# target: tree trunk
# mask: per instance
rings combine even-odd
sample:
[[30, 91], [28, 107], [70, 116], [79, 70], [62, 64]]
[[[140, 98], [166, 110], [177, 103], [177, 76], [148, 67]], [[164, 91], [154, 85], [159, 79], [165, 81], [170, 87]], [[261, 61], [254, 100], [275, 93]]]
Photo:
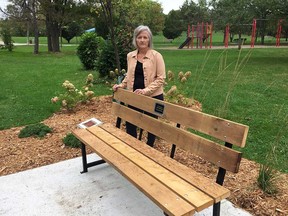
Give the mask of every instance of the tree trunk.
[[37, 8], [36, 10], [36, 4], [35, 6], [36, 2], [34, 1], [33, 0], [32, 7], [32, 12], [33, 18], [32, 16], [33, 21], [34, 35], [34, 54], [39, 54], [39, 32], [37, 18], [36, 12]]
[[46, 16], [46, 25], [47, 37], [48, 51], [51, 52], [60, 52], [60, 45], [59, 40], [60, 32], [59, 23], [51, 18], [49, 14], [47, 15]]
[[33, 19], [34, 33], [34, 54], [39, 54], [39, 36], [38, 25], [36, 16], [33, 15]]
[[114, 30], [113, 13], [112, 6], [112, 2], [111, 0], [107, 1], [106, 2], [101, 0], [100, 2], [103, 10], [105, 19], [108, 26], [109, 32], [111, 39], [112, 44], [114, 48], [115, 59], [116, 61], [116, 66], [119, 71], [121, 70], [120, 62], [119, 51], [117, 46], [115, 34]]

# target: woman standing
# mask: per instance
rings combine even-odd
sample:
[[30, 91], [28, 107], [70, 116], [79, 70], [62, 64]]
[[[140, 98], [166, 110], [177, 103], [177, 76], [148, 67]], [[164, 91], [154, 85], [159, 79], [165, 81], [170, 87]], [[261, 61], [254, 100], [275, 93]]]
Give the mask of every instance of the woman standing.
[[[137, 94], [140, 94], [152, 97], [160, 100], [164, 100], [163, 93], [163, 87], [166, 76], [165, 71], [165, 64], [162, 55], [158, 52], [152, 49], [152, 35], [151, 31], [148, 26], [139, 25], [134, 31], [133, 40], [133, 44], [135, 47], [137, 49], [127, 54], [127, 73], [124, 79], [121, 84], [112, 86], [115, 92], [118, 88], [126, 88], [132, 91]], [[137, 138], [137, 127], [129, 122], [126, 122], [126, 129], [127, 133]], [[155, 139], [155, 135], [148, 133], [148, 137], [147, 144], [153, 147]], [[155, 118], [158, 117], [150, 113], [145, 113]]]

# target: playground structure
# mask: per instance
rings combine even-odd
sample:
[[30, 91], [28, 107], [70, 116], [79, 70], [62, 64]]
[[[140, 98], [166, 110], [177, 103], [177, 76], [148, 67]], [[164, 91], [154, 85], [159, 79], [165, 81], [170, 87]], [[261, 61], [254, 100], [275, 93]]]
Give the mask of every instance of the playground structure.
[[[187, 32], [187, 36], [185, 41], [180, 45], [178, 49], [181, 49], [187, 46], [187, 48], [198, 48], [202, 49], [205, 42], [205, 48], [212, 48], [213, 36], [213, 23], [208, 24], [208, 23], [204, 24], [203, 22], [201, 23], [196, 24], [198, 25], [188, 25]], [[246, 26], [250, 26], [251, 30], [250, 47], [254, 49], [256, 39], [257, 27], [257, 20], [262, 20], [263, 22], [263, 19], [253, 19], [252, 24], [242, 24], [240, 25]], [[282, 29], [283, 21], [282, 19], [278, 20], [275, 39], [276, 37], [276, 47], [280, 47], [280, 41], [282, 33]], [[225, 48], [228, 48], [229, 44], [229, 40], [231, 27], [230, 24], [227, 24], [225, 29], [224, 44]], [[238, 41], [238, 45], [243, 45], [247, 38], [241, 38], [239, 39], [235, 39], [233, 40]]]
[[[247, 26], [251, 26], [251, 32], [250, 47], [253, 48], [255, 44], [256, 35], [257, 25], [257, 20], [255, 19], [254, 18], [252, 24], [241, 24]], [[228, 24], [227, 23], [225, 30], [225, 35], [224, 46], [227, 48], [229, 44], [230, 29], [230, 25]], [[241, 39], [237, 39], [239, 45], [241, 42], [241, 46], [246, 40], [246, 38], [239, 38]]]
[[204, 42], [205, 42], [205, 48], [208, 48], [208, 40], [209, 42], [209, 48], [212, 48], [212, 41], [213, 25], [212, 23], [208, 24], [209, 23], [204, 24], [204, 22], [200, 23], [196, 24], [198, 25], [188, 25], [187, 32], [187, 37], [185, 41], [179, 46], [179, 49], [181, 49], [186, 46], [189, 48], [194, 48], [194, 43], [196, 47], [197, 48], [201, 48], [202, 50]]

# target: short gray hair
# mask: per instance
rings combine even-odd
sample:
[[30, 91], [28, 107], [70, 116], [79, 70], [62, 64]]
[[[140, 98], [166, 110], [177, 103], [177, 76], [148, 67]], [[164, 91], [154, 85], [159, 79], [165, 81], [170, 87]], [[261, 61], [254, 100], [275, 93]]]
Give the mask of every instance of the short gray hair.
[[149, 41], [149, 45], [148, 45], [151, 49], [153, 46], [153, 36], [151, 31], [149, 27], [147, 26], [141, 25], [137, 27], [134, 31], [133, 40], [132, 42], [135, 48], [138, 48], [136, 41], [137, 36], [142, 32], [145, 31], [148, 33]]

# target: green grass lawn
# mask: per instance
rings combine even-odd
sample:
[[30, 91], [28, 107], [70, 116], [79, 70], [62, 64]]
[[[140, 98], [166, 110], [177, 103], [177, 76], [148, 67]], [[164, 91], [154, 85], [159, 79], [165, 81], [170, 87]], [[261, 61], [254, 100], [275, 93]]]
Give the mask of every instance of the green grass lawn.
[[250, 129], [246, 148], [244, 148], [244, 156], [248, 158], [262, 163], [267, 160], [266, 155], [270, 152], [276, 167], [288, 173], [288, 165], [287, 161], [288, 153], [288, 89], [288, 49], [244, 49], [240, 52], [236, 49], [225, 50], [160, 50], [164, 57], [166, 62], [167, 70], [171, 70], [174, 72], [185, 71], [191, 71], [192, 75], [187, 83], [184, 85], [177, 81], [171, 82], [167, 88], [174, 84], [178, 85], [187, 96], [192, 97], [201, 102], [203, 107], [203, 111], [215, 115], [248, 125]]
[[[175, 83], [188, 97], [192, 97], [202, 103], [203, 111], [215, 115], [248, 125], [250, 129], [246, 146], [243, 151], [246, 158], [262, 163], [266, 161], [267, 154], [272, 152], [272, 160], [276, 168], [288, 173], [287, 159], [288, 155], [288, 101], [288, 49], [282, 48], [272, 49], [244, 49], [240, 52], [236, 49], [206, 50], [173, 50], [161, 49], [161, 42], [156, 42], [155, 46], [163, 55], [166, 65], [166, 69], [175, 72], [184, 71], [191, 71], [192, 75], [184, 86], [176, 80], [167, 84], [166, 89]], [[4, 129], [39, 122], [48, 117], [60, 108], [49, 101], [52, 97], [62, 92], [62, 83], [67, 79], [77, 86], [82, 87], [88, 72], [83, 70], [75, 51], [75, 46], [63, 47], [62, 52], [58, 54], [50, 54], [46, 52], [47, 47], [40, 46], [40, 55], [33, 55], [33, 46], [16, 46], [13, 52], [0, 50], [0, 83], [1, 87], [0, 104], [1, 111], [0, 116], [0, 129]], [[99, 84], [93, 88], [97, 95], [111, 94], [109, 87], [103, 84]]]
[[[0, 57], [1, 61], [0, 70], [0, 84], [1, 88], [0, 101], [0, 129], [2, 129], [34, 123], [38, 122], [48, 117], [54, 112], [60, 108], [54, 104], [51, 104], [50, 99], [54, 96], [58, 95], [63, 92], [62, 84], [66, 79], [70, 81], [79, 88], [83, 86], [89, 72], [83, 70], [80, 62], [76, 55], [75, 47], [63, 47], [63, 52], [58, 54], [50, 54], [46, 53], [47, 47], [40, 46], [40, 54], [36, 55], [32, 54], [33, 50], [33, 46], [16, 46], [13, 52], [8, 52], [0, 49]], [[96, 94], [109, 94], [109, 87], [102, 86], [95, 86]]]

